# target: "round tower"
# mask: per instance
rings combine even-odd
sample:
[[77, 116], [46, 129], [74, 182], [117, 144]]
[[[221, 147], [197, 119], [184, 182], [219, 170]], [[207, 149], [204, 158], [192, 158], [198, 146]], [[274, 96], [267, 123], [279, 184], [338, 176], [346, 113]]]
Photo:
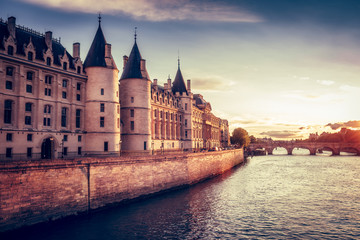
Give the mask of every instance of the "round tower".
[[100, 23], [100, 16], [99, 18], [99, 26], [91, 46], [84, 63], [84, 68], [88, 76], [86, 89], [85, 122], [86, 137], [85, 142], [86, 149], [85, 150], [88, 155], [119, 155], [120, 151], [120, 112], [119, 97], [118, 70], [111, 54], [111, 45], [107, 43], [103, 34]]
[[146, 70], [145, 61], [141, 56], [136, 41], [136, 33], [135, 36], [135, 42], [129, 57], [124, 56], [124, 69], [120, 81], [121, 125], [122, 123], [121, 138], [122, 144], [121, 148], [123, 154], [150, 154], [151, 134], [151, 94], [151, 81]]

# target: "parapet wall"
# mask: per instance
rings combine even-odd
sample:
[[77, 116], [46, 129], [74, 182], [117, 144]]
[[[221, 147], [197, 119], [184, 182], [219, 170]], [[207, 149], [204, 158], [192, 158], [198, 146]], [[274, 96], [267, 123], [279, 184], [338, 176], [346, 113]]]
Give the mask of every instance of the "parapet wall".
[[87, 212], [91, 210], [165, 190], [195, 183], [222, 173], [230, 169], [244, 160], [242, 149], [226, 151], [177, 155], [107, 158], [92, 158], [69, 160], [53, 160], [4, 162], [0, 163], [0, 232], [38, 223]]

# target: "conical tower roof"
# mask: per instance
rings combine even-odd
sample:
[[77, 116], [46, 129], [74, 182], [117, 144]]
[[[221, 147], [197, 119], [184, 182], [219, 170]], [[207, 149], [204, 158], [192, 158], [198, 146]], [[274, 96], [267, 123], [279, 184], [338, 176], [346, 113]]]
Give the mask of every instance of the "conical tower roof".
[[96, 66], [106, 67], [105, 54], [105, 49], [106, 41], [100, 25], [100, 19], [99, 21], [99, 26], [96, 33], [93, 41], [90, 48], [84, 63], [84, 68]]
[[141, 69], [141, 60], [142, 58], [136, 42], [136, 39], [127, 62], [124, 68], [124, 70], [120, 79], [124, 79], [133, 78], [143, 79], [147, 78], [147, 76], [143, 76]]
[[172, 91], [175, 95], [176, 92], [182, 93], [184, 92], [188, 93], [186, 87], [182, 74], [180, 68], [180, 62], [179, 60], [178, 69], [175, 78], [172, 85]]

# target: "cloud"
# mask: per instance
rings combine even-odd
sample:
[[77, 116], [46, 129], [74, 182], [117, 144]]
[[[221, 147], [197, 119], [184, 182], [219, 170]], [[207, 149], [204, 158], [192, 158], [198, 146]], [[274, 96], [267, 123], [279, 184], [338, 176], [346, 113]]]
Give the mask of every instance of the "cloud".
[[95, 13], [100, 12], [113, 15], [124, 14], [136, 20], [143, 20], [156, 22], [167, 21], [181, 21], [185, 20], [198, 21], [225, 22], [259, 22], [263, 21], [260, 17], [236, 6], [221, 4], [217, 4], [204, 1], [180, 0], [103, 0], [47, 0], [21, 0], [24, 2], [37, 5], [60, 9], [71, 12], [76, 12]]
[[318, 83], [322, 85], [329, 86], [334, 84], [336, 82], [329, 80], [317, 80]]
[[226, 80], [221, 77], [215, 77], [217, 76], [213, 77], [193, 78], [191, 82], [193, 90], [194, 89], [203, 91], [206, 90], [212, 90], [217, 91], [226, 90], [228, 89], [235, 84], [234, 82], [230, 80]]
[[284, 138], [282, 139], [291, 138], [295, 138], [300, 137], [302, 136], [298, 134], [300, 133], [296, 131], [282, 130], [284, 131], [269, 131], [260, 133], [260, 135], [263, 135], [274, 138]]
[[345, 127], [346, 128], [360, 128], [360, 120], [358, 120], [356, 121], [341, 122], [335, 123], [329, 123], [324, 127], [329, 127], [333, 130], [337, 130], [337, 129]]
[[341, 87], [340, 85], [340, 90], [342, 90], [348, 92], [354, 92], [358, 93], [360, 90], [360, 88], [358, 87], [347, 85], [342, 85]]

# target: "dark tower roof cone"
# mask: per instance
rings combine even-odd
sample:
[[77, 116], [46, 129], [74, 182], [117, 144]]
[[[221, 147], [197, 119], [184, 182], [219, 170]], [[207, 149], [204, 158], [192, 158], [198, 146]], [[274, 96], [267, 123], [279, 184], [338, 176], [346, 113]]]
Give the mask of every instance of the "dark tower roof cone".
[[186, 87], [182, 74], [180, 68], [180, 61], [178, 58], [178, 68], [174, 81], [172, 85], [172, 91], [175, 95], [176, 92], [182, 93], [184, 92], [188, 93]]
[[136, 78], [141, 79], [146, 78], [146, 77], [142, 75], [141, 66], [141, 60], [142, 58], [136, 42], [135, 40], [135, 42], [127, 62], [124, 68], [124, 70], [120, 79]]

